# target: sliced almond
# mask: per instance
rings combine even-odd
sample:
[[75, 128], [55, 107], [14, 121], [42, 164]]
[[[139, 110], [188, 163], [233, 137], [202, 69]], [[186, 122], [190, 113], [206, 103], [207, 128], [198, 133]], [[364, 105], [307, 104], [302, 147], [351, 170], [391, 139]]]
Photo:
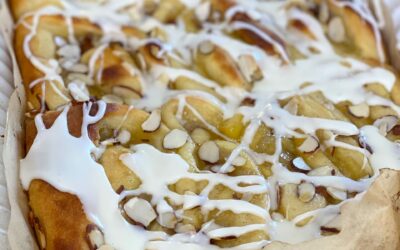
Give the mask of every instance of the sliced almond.
[[68, 44], [66, 44], [58, 49], [57, 54], [60, 56], [67, 58], [79, 58], [80, 56], [80, 47], [76, 45]]
[[346, 33], [344, 25], [342, 19], [338, 17], [335, 17], [331, 19], [328, 25], [328, 35], [332, 41], [339, 43], [344, 42], [346, 38]]
[[329, 20], [329, 16], [330, 16], [328, 4], [324, 1], [323, 0], [319, 6], [319, 11], [318, 16], [319, 20], [323, 23], [325, 23]]
[[93, 249], [96, 249], [103, 245], [104, 245], [104, 238], [103, 234], [100, 230], [96, 225], [91, 224], [89, 225], [88, 225], [86, 230], [87, 234], [90, 244]]
[[210, 14], [211, 10], [211, 3], [208, 1], [201, 3], [196, 9], [195, 7], [195, 14], [197, 19], [201, 22], [203, 22], [207, 20]]
[[127, 215], [134, 221], [146, 227], [154, 220], [157, 216], [151, 204], [146, 200], [140, 198], [134, 197], [124, 204], [123, 208]]
[[147, 65], [145, 60], [142, 54], [138, 53], [136, 55], [137, 62], [139, 66], [140, 69], [145, 70], [147, 69]]
[[108, 94], [110, 95], [104, 95], [101, 99], [107, 103], [123, 104], [123, 101], [121, 97], [114, 95]]
[[195, 233], [196, 231], [195, 227], [193, 225], [189, 224], [177, 223], [175, 229], [176, 232], [179, 233]]
[[174, 129], [168, 133], [164, 138], [163, 143], [164, 148], [169, 149], [176, 149], [182, 147], [186, 142], [189, 136], [186, 131], [185, 131], [178, 129]]
[[308, 165], [303, 159], [304, 158], [298, 157], [294, 159], [293, 158], [292, 163], [294, 166], [295, 167], [300, 170], [306, 171], [310, 171], [311, 169]]
[[215, 46], [211, 41], [205, 40], [207, 41], [202, 41], [199, 45], [199, 49], [200, 53], [204, 54], [205, 55], [209, 54], [213, 52], [215, 48]]
[[87, 73], [89, 69], [87, 65], [79, 63], [75, 64], [70, 67], [69, 68], [70, 71], [80, 73]]
[[244, 192], [241, 199], [242, 200], [250, 202], [253, 198], [254, 196], [254, 194], [250, 192]]
[[238, 60], [239, 69], [245, 78], [247, 82], [252, 82], [260, 80], [263, 78], [262, 72], [259, 67], [253, 56], [249, 55], [241, 55]]
[[299, 200], [306, 203], [311, 201], [314, 197], [315, 193], [315, 187], [313, 184], [304, 182], [299, 185], [298, 186], [298, 194]]
[[334, 199], [339, 200], [343, 200], [347, 199], [347, 192], [343, 190], [331, 187], [327, 187], [326, 189], [330, 196], [331, 195]]
[[144, 1], [143, 2], [143, 9], [146, 14], [149, 14], [154, 12], [158, 6], [159, 2], [158, 0], [146, 0]]
[[39, 229], [36, 230], [36, 235], [41, 249], [46, 249], [46, 238], [44, 233]]
[[341, 174], [336, 170], [333, 167], [329, 166], [321, 166], [323, 167], [316, 168], [310, 171], [307, 175], [312, 176], [336, 176], [334, 175], [340, 176]]
[[369, 117], [370, 112], [370, 108], [369, 108], [368, 104], [364, 103], [361, 103], [356, 105], [350, 106], [348, 107], [350, 114], [358, 118], [365, 118]]
[[304, 141], [298, 148], [301, 152], [308, 153], [310, 153], [316, 151], [319, 147], [319, 142], [317, 138], [313, 136], [309, 135]]
[[162, 213], [157, 217], [157, 221], [161, 226], [172, 229], [173, 228], [175, 228], [175, 226], [177, 223], [177, 219], [174, 213], [172, 212], [164, 212], [166, 213]]
[[162, 51], [159, 45], [157, 44], [151, 43], [153, 44], [149, 44], [150, 48], [149, 46], [150, 53], [153, 57], [157, 59], [161, 59], [162, 57], [162, 53], [161, 53]]
[[157, 27], [153, 28], [150, 32], [150, 37], [155, 38], [163, 42], [166, 42], [167, 41], [167, 37], [168, 37], [164, 31], [160, 27]]
[[67, 80], [71, 81], [78, 80], [79, 80], [83, 82], [88, 85], [93, 85], [95, 81], [88, 76], [84, 74], [80, 73], [70, 73], [69, 75], [68, 73]]
[[380, 118], [374, 121], [373, 126], [374, 126], [378, 128], [380, 133], [384, 136], [386, 136], [387, 132], [388, 132], [393, 129], [393, 127], [397, 124], [398, 118], [398, 117], [392, 115], [388, 115]]
[[212, 163], [216, 163], [219, 159], [219, 148], [217, 144], [213, 141], [206, 141], [208, 142], [203, 143], [199, 149], [198, 154], [201, 160], [208, 161], [206, 162]]
[[103, 245], [99, 248], [96, 250], [114, 250], [116, 249], [111, 246], [106, 244], [107, 245]]
[[129, 142], [131, 137], [131, 133], [129, 131], [125, 130], [120, 130], [118, 134], [117, 139], [120, 143], [125, 144]]
[[293, 101], [289, 101], [284, 107], [285, 110], [289, 112], [289, 113], [293, 115], [297, 115], [298, 111], [298, 105], [297, 103]]
[[204, 129], [200, 128], [197, 128], [193, 130], [191, 134], [191, 138], [192, 138], [194, 142], [200, 145], [209, 140], [210, 140], [210, 135], [208, 131]]
[[283, 221], [285, 218], [282, 214], [275, 212], [274, 211], [271, 215], [271, 218], [275, 221]]
[[165, 86], [168, 86], [171, 80], [170, 76], [168, 74], [164, 73], [163, 73], [159, 75], [157, 79], [156, 78], [157, 83], [159, 83]]
[[142, 16], [141, 10], [138, 5], [135, 5], [128, 7], [125, 12], [126, 13], [128, 14], [132, 21], [137, 22], [139, 22], [141, 20]]
[[161, 123], [161, 114], [160, 110], [156, 109], [158, 110], [153, 110], [146, 121], [142, 123], [142, 125], [141, 126], [144, 131], [148, 132], [152, 132], [156, 130], [160, 127]]
[[89, 92], [86, 86], [83, 82], [79, 81], [75, 81], [68, 84], [68, 89], [73, 98], [77, 101], [82, 102], [87, 101], [90, 99]]
[[114, 94], [123, 98], [136, 99], [140, 99], [141, 97], [141, 95], [137, 92], [131, 88], [126, 86], [118, 85], [117, 86], [113, 86], [112, 89], [113, 94]]
[[75, 65], [77, 60], [72, 59], [68, 58], [61, 58], [59, 61], [60, 64], [63, 69], [70, 70], [70, 68], [71, 68]]
[[66, 42], [64, 38], [59, 36], [55, 36], [54, 39], [55, 44], [59, 47], [61, 47], [67, 44], [66, 43]]
[[232, 162], [232, 165], [235, 166], [240, 167], [245, 165], [247, 161], [245, 158], [241, 156], [237, 156]]

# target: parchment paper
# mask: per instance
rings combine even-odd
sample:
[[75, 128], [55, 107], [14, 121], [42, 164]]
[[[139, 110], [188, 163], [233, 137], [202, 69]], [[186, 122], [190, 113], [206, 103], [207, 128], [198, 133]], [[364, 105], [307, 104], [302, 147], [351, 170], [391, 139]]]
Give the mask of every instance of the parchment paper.
[[24, 111], [25, 97], [24, 89], [12, 47], [13, 20], [5, 2], [0, 8], [1, 31], [9, 50], [13, 66], [13, 77], [15, 86], [15, 90], [10, 99], [7, 115], [7, 123], [6, 127], [3, 154], [3, 160], [5, 168], [5, 173], [7, 181], [7, 189], [11, 210], [10, 221], [8, 229], [8, 239], [11, 249], [25, 250], [32, 249], [38, 249], [32, 232], [27, 220], [27, 213], [28, 211], [27, 200], [19, 181], [19, 160], [22, 155], [21, 147], [24, 136], [22, 128]]
[[[13, 82], [12, 67], [11, 60], [8, 53], [8, 49], [5, 42], [2, 34], [0, 34], [0, 101], [0, 151], [2, 152], [3, 148], [4, 138], [4, 134], [6, 122], [6, 114], [10, 96], [13, 90]], [[10, 208], [6, 185], [6, 180], [4, 172], [4, 166], [3, 161], [1, 156], [0, 159], [0, 245], [2, 250], [6, 250], [10, 249], [8, 242], [7, 232], [10, 216]]]
[[[378, 249], [389, 250], [400, 249], [400, 172], [389, 170], [383, 170], [380, 176], [360, 200], [353, 200], [341, 207], [341, 215], [330, 224], [342, 230], [339, 234], [321, 238], [295, 245], [291, 245], [275, 242], [269, 245], [264, 249], [291, 249], [308, 250], [312, 249], [327, 250], [333, 249], [354, 250], [360, 249], [367, 250]], [[22, 155], [22, 144], [24, 136], [23, 127], [23, 119], [25, 99], [21, 78], [13, 54], [14, 78], [17, 88], [10, 101], [8, 113], [8, 118], [3, 156], [6, 169], [6, 175], [11, 208], [11, 216], [8, 233], [11, 249], [18, 250], [38, 249], [31, 230], [27, 221], [27, 199], [19, 182], [19, 161]], [[7, 8], [1, 8], [0, 13], [0, 20], [6, 22], [3, 28], [3, 32], [8, 38], [12, 38], [12, 21]]]

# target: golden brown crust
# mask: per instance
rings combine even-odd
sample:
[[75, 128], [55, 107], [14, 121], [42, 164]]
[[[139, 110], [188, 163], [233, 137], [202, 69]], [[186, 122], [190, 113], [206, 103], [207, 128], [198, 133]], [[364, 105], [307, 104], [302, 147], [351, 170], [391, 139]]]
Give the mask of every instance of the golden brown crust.
[[[362, 58], [375, 60], [379, 62], [380, 61], [380, 53], [378, 49], [380, 47], [379, 43], [383, 41], [377, 41], [375, 34], [374, 28], [371, 23], [370, 23], [363, 18], [360, 13], [357, 12], [352, 8], [348, 6], [342, 7], [338, 7], [338, 5], [334, 0], [330, 0], [329, 5], [332, 12], [342, 18], [344, 22], [347, 33], [352, 42], [355, 47], [359, 52]], [[386, 51], [384, 46], [382, 46], [383, 62], [387, 61]]]
[[[29, 111], [53, 110], [71, 101], [71, 97], [66, 88], [65, 84], [54, 79], [51, 83], [49, 80], [41, 81], [40, 79], [44, 77], [44, 73], [34, 66], [25, 53], [24, 43], [30, 32], [26, 25], [30, 25], [34, 22], [33, 17], [27, 17], [16, 26], [14, 40], [14, 46], [16, 57], [19, 63], [22, 78], [26, 93]], [[140, 83], [137, 77], [131, 76], [124, 65], [124, 62], [134, 66], [134, 62], [130, 55], [117, 44], [110, 44], [110, 47], [105, 50], [104, 62], [96, 61], [95, 69], [96, 73], [101, 64], [104, 67], [101, 82], [101, 93], [106, 94], [113, 93], [115, 87], [119, 87], [126, 88], [132, 92], [129, 97], [133, 95], [140, 97]], [[29, 47], [33, 55], [46, 64], [48, 60], [56, 58], [56, 46], [54, 40], [55, 36], [67, 39], [68, 35], [68, 29], [67, 22], [64, 16], [60, 15], [45, 15], [39, 17], [37, 31], [29, 43]], [[90, 22], [89, 20], [82, 18], [73, 18], [72, 21], [75, 38], [81, 41], [82, 59], [82, 63], [88, 64], [90, 56], [95, 49], [90, 41], [94, 37], [100, 37], [102, 32], [98, 25]], [[136, 28], [130, 27], [122, 27], [122, 31], [129, 37], [137, 37], [141, 38], [145, 35]], [[112, 52], [118, 51], [122, 54], [117, 56]], [[45, 97], [42, 97], [45, 88]], [[33, 86], [30, 85], [37, 80]], [[42, 108], [43, 100], [45, 105]], [[43, 83], [46, 85], [43, 89]]]
[[17, 20], [22, 16], [25, 14], [35, 11], [46, 6], [54, 5], [57, 6], [62, 7], [61, 2], [58, 0], [10, 0], [9, 2], [11, 10], [15, 19]]
[[29, 204], [34, 216], [33, 221], [39, 224], [35, 226], [37, 238], [42, 233], [44, 234], [46, 244], [45, 249], [50, 250], [90, 250], [87, 240], [86, 229], [90, 222], [86, 216], [81, 203], [77, 197], [71, 194], [59, 191], [46, 182], [39, 180], [33, 180], [28, 190], [29, 198]]

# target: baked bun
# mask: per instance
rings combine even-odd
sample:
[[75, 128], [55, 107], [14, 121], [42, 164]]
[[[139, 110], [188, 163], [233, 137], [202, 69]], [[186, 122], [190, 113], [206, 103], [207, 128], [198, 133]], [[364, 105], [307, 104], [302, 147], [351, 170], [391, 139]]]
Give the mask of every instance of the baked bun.
[[[397, 168], [396, 143], [400, 136], [399, 115], [400, 94], [397, 74], [389, 64], [379, 28], [367, 6], [349, 1], [289, 1], [275, 2], [220, 0], [189, 1], [171, 0], [116, 1], [16, 0], [10, 3], [16, 21], [14, 46], [27, 97], [26, 110], [25, 158], [21, 162], [21, 180], [29, 199], [31, 223], [41, 249], [261, 249], [276, 241], [293, 244], [340, 233], [342, 229], [329, 224], [340, 212], [340, 206], [365, 192], [383, 168]], [[393, 166], [384, 164], [381, 159], [388, 159]], [[371, 249], [381, 243], [371, 243]]]

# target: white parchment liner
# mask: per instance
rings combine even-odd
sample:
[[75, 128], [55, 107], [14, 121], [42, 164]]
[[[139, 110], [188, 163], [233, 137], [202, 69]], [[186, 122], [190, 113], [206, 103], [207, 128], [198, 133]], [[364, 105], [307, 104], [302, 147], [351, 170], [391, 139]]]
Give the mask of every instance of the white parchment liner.
[[[290, 245], [276, 242], [269, 245], [264, 249], [298, 249], [302, 250], [317, 249], [331, 250], [329, 249], [357, 250], [380, 249], [385, 250], [400, 249], [400, 172], [389, 170], [383, 170], [380, 176], [360, 200], [354, 200], [341, 207], [341, 215], [330, 224], [341, 229], [340, 234], [321, 238], [295, 245]], [[6, 175], [11, 208], [11, 216], [8, 234], [11, 247], [16, 250], [38, 249], [30, 227], [27, 221], [28, 208], [27, 199], [19, 180], [19, 161], [23, 154], [22, 146], [24, 140], [23, 121], [25, 97], [20, 75], [15, 61], [15, 57], [12, 52], [14, 71], [14, 79], [16, 86], [16, 90], [12, 96], [9, 104], [7, 128], [3, 156], [6, 169]], [[8, 9], [3, 7], [0, 11], [0, 19], [3, 23], [3, 33], [9, 38], [8, 42], [11, 49], [11, 40], [13, 23]]]
[[[0, 101], [0, 151], [4, 150], [3, 149], [4, 138], [4, 134], [6, 123], [6, 114], [8, 106], [10, 96], [14, 90], [13, 83], [12, 63], [8, 52], [8, 48], [6, 44], [2, 34], [0, 34]], [[10, 208], [6, 185], [6, 180], [4, 170], [4, 166], [2, 157], [0, 155], [0, 243], [1, 249], [7, 250], [9, 247], [7, 233], [10, 216]]]

